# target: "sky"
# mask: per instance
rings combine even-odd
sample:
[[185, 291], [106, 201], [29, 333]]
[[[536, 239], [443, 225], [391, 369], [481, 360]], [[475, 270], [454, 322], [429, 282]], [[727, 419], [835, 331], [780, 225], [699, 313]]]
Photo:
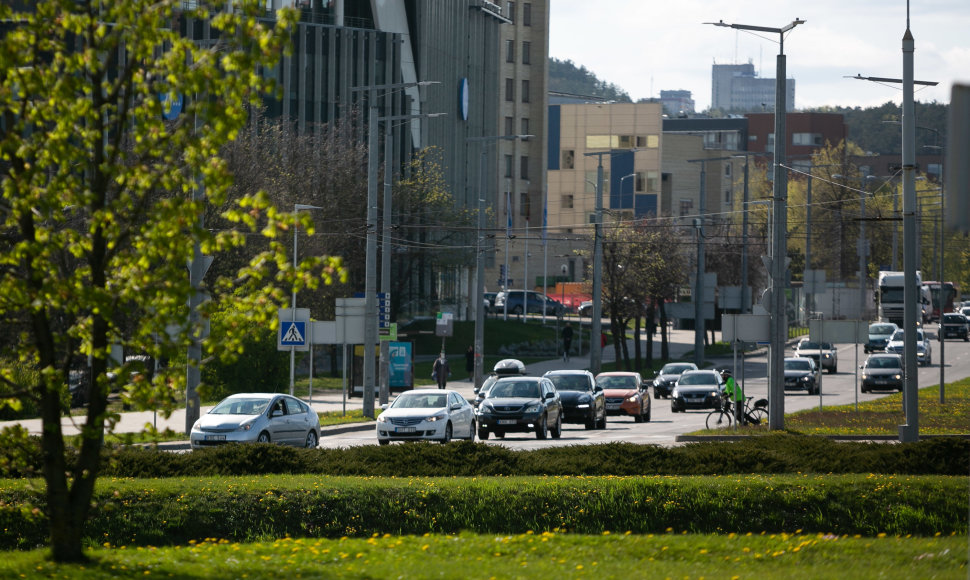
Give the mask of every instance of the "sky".
[[[798, 19], [806, 21], [785, 35], [784, 46], [788, 78], [795, 78], [795, 109], [831, 106], [872, 107], [891, 101], [902, 104], [902, 84], [885, 84], [843, 77], [861, 76], [902, 79], [902, 43], [907, 21], [907, 0], [551, 0], [549, 56], [584, 66], [600, 79], [624, 89], [633, 100], [659, 96], [661, 90], [690, 90], [698, 113], [711, 106], [711, 64], [752, 63], [761, 78], [775, 78], [779, 33], [751, 33], [704, 23], [719, 22], [781, 28]], [[966, 0], [909, 0], [909, 27], [914, 39], [914, 80], [939, 82], [936, 87], [915, 87], [916, 101], [949, 103], [952, 83], [970, 84], [970, 2]]]

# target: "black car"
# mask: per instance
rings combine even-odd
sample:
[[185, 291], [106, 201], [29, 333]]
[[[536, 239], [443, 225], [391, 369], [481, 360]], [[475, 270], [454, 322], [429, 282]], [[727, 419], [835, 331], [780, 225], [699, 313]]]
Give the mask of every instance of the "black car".
[[473, 390], [476, 397], [472, 404], [477, 409], [497, 379], [509, 376], [524, 376], [526, 373], [525, 366], [519, 359], [503, 359], [496, 363], [491, 373], [484, 378], [481, 388], [477, 387]]
[[543, 314], [561, 316], [565, 310], [561, 303], [538, 292], [519, 290], [498, 292], [493, 303], [493, 308], [496, 313], [507, 311], [509, 314], [520, 315], [527, 311], [530, 314]]
[[653, 382], [653, 397], [658, 400], [661, 396], [665, 399], [669, 397], [677, 381], [683, 372], [691, 370], [698, 370], [697, 366], [693, 363], [667, 363], [659, 372]]
[[864, 352], [867, 354], [873, 352], [880, 352], [886, 350], [889, 340], [892, 335], [898, 328], [897, 324], [890, 322], [878, 322], [870, 325], [868, 331], [868, 341], [864, 346]]
[[947, 313], [943, 315], [943, 320], [941, 324], [941, 330], [944, 339], [949, 338], [958, 338], [966, 341], [970, 341], [970, 329], [968, 329], [968, 323], [967, 319], [963, 314], [955, 313]]
[[548, 372], [543, 375], [554, 383], [560, 395], [564, 411], [563, 423], [583, 423], [587, 429], [605, 429], [607, 421], [606, 398], [602, 387], [596, 384], [595, 378], [589, 371], [581, 370], [557, 370]]
[[817, 370], [813, 360], [805, 357], [790, 357], [784, 359], [783, 365], [784, 373], [784, 390], [804, 390], [811, 394], [818, 394], [819, 387], [816, 378], [816, 374]]
[[720, 408], [721, 404], [720, 398], [724, 388], [724, 384], [719, 373], [713, 370], [690, 370], [683, 373], [678, 380], [671, 394], [671, 412], [683, 412], [688, 409], [715, 409]]
[[553, 383], [544, 377], [532, 377], [514, 376], [500, 378], [495, 381], [477, 409], [478, 436], [480, 440], [487, 440], [492, 433], [501, 438], [508, 432], [535, 432], [537, 439], [545, 439], [548, 431], [554, 439], [558, 439], [562, 433], [563, 410], [559, 395]]
[[903, 361], [901, 356], [897, 354], [872, 354], [862, 367], [862, 378], [861, 391], [865, 393], [874, 390], [892, 389], [902, 391], [903, 387]]

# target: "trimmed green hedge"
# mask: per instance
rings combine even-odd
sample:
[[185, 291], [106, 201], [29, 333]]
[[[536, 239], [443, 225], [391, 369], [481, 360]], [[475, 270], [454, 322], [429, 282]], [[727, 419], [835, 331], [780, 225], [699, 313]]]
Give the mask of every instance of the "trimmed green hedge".
[[[789, 532], [874, 535], [929, 535], [967, 532], [966, 476], [807, 475], [744, 475], [685, 477], [657, 476], [606, 477], [382, 478], [299, 476], [263, 476], [101, 480], [86, 538], [91, 545], [134, 546], [180, 545], [209, 538], [237, 542], [259, 541], [287, 537], [328, 537], [471, 532], [495, 534], [553, 531], [588, 534], [608, 532], [657, 533], [733, 533]], [[47, 529], [42, 492], [22, 480], [0, 482], [0, 549], [31, 549], [46, 545]]]

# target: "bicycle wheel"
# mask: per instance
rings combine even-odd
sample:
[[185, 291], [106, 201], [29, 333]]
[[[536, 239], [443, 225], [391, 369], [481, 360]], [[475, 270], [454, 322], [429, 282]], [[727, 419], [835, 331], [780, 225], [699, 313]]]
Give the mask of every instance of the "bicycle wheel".
[[730, 414], [721, 410], [715, 410], [708, 414], [706, 421], [706, 429], [717, 429], [730, 427], [732, 423], [732, 418]]
[[753, 425], [766, 425], [768, 421], [768, 413], [765, 409], [761, 408], [755, 408], [748, 413], [746, 417], [749, 423]]

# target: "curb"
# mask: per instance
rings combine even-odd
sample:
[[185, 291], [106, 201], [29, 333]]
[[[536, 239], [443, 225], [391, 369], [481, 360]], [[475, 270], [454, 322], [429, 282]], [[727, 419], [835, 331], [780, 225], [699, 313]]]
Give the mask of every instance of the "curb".
[[[757, 437], [762, 437], [766, 435], [679, 435], [674, 438], [675, 442], [732, 442], [745, 440]], [[899, 435], [826, 435], [821, 436], [833, 441], [842, 442], [857, 442], [861, 441], [884, 442], [899, 442]], [[970, 440], [970, 434], [941, 434], [939, 435], [919, 435], [920, 440], [935, 438], [954, 438]], [[816, 435], [805, 435], [808, 436], [818, 436]]]
[[[368, 422], [351, 423], [331, 426], [321, 427], [320, 437], [322, 438], [327, 436], [353, 432], [367, 431], [375, 429], [375, 422], [370, 421]], [[142, 444], [134, 445], [136, 447], [140, 447], [144, 449], [152, 449], [154, 448], [165, 451], [187, 451], [192, 449], [189, 442], [180, 440], [176, 441]]]

